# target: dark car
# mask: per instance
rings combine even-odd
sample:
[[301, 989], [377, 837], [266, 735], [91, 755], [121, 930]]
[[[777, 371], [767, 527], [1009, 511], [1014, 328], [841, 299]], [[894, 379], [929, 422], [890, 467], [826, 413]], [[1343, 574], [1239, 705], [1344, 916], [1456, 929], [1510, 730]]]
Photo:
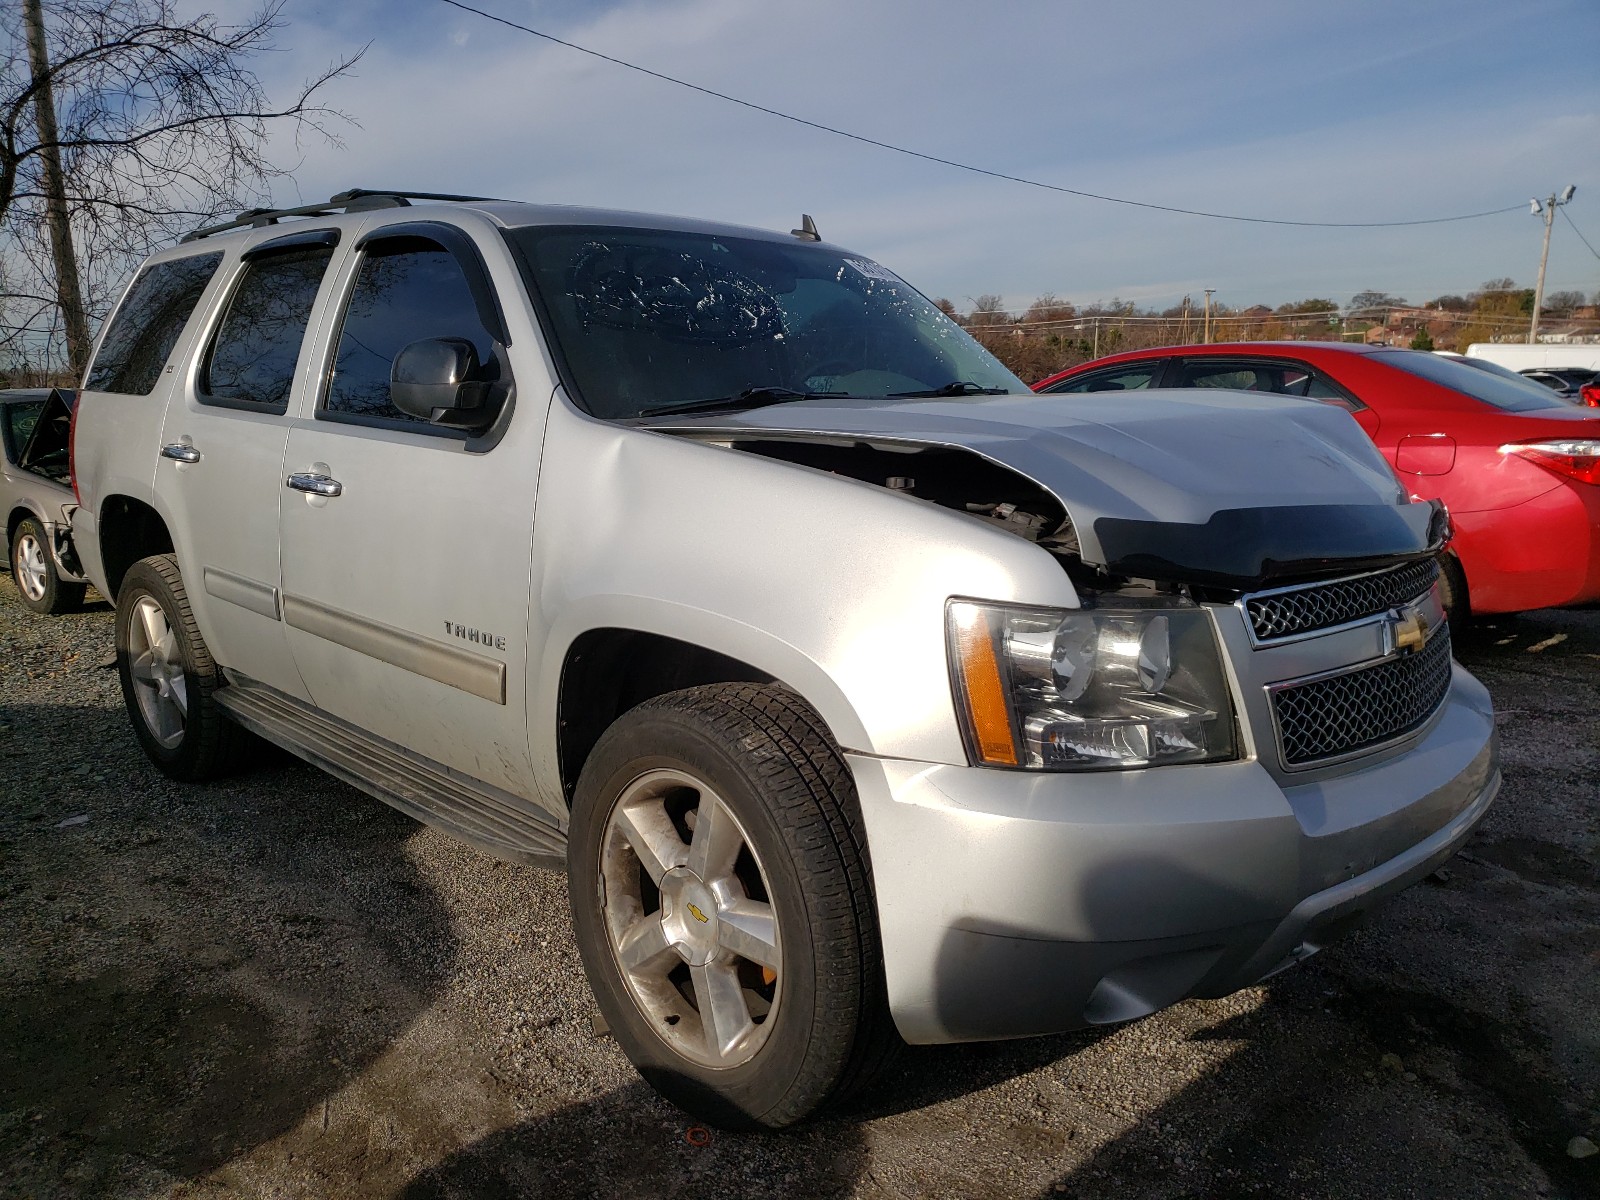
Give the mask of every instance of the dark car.
[[1542, 368], [1528, 369], [1518, 372], [1523, 376], [1548, 388], [1560, 395], [1587, 406], [1600, 407], [1600, 373], [1591, 368]]

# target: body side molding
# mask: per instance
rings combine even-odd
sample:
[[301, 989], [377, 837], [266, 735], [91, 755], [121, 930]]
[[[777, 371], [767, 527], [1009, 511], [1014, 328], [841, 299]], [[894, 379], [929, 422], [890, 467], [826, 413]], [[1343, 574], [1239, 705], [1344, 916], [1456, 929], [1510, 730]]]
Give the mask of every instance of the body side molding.
[[273, 620], [280, 619], [278, 588], [215, 567], [205, 566], [202, 570], [205, 591], [210, 596], [246, 609]]
[[506, 704], [507, 669], [505, 663], [309, 600], [285, 594], [282, 599], [283, 620], [288, 625], [389, 664], [502, 705]]

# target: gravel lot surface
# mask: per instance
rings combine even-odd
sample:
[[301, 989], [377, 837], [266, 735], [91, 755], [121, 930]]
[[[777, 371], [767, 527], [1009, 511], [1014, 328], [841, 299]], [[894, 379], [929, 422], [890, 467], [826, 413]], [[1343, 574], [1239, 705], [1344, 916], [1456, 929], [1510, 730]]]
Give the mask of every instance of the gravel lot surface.
[[564, 877], [491, 861], [293, 760], [267, 751], [253, 770], [208, 787], [174, 786], [147, 765], [127, 727], [112, 659], [110, 609], [101, 602], [66, 618], [35, 618], [0, 576], [0, 1187], [5, 1196], [1134, 1196], [1600, 1197], [1600, 1156], [1573, 1157], [1600, 1128], [1600, 612], [1543, 612], [1479, 627], [1457, 652], [1490, 686], [1500, 709], [1507, 787], [1469, 850], [1346, 941], [1269, 983], [1219, 1002], [1192, 1002], [1124, 1027], [1015, 1044], [908, 1050], [879, 1086], [848, 1109], [787, 1135], [708, 1138], [643, 1085], [610, 1039], [593, 1035], [590, 1002], [568, 928]]

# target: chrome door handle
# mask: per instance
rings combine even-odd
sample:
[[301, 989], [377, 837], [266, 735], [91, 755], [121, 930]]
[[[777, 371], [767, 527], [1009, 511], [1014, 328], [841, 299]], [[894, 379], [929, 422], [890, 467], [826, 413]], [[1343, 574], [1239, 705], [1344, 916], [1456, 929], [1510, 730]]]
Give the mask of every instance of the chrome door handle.
[[164, 445], [160, 452], [162, 457], [182, 463], [192, 464], [200, 461], [202, 455], [193, 446], [177, 443]]
[[287, 477], [286, 484], [289, 488], [322, 497], [336, 497], [342, 494], [342, 483], [325, 475], [312, 473], [294, 473]]

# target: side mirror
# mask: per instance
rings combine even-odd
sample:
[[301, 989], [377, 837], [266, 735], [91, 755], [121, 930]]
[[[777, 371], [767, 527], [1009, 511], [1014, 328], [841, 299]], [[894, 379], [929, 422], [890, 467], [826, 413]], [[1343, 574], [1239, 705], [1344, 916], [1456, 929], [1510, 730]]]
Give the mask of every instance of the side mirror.
[[494, 384], [479, 378], [480, 365], [472, 342], [457, 338], [433, 338], [410, 343], [393, 360], [390, 379], [390, 399], [403, 412], [439, 425], [461, 428], [473, 428], [488, 424], [495, 415], [488, 401]]

